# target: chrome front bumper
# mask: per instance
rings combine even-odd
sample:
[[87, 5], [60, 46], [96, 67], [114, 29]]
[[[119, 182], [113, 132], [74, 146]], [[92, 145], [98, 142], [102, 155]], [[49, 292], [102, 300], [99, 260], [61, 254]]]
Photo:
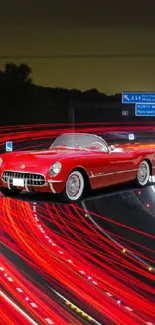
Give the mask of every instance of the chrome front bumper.
[[7, 184], [7, 186], [9, 189], [13, 189], [14, 185], [13, 184], [13, 179], [20, 179], [24, 181], [24, 185], [23, 187], [26, 191], [30, 192], [29, 188], [34, 187], [40, 187], [49, 186], [52, 193], [56, 193], [56, 191], [54, 187], [54, 184], [59, 183], [63, 183], [63, 180], [50, 180], [46, 181], [45, 176], [42, 174], [37, 173], [33, 173], [17, 171], [11, 171], [7, 170], [2, 173], [2, 179], [3, 183]]
[[41, 187], [46, 186], [46, 182], [45, 177], [43, 174], [35, 173], [24, 172], [18, 171], [13, 171], [7, 170], [2, 173], [2, 179], [3, 183], [6, 183], [8, 188], [11, 189], [14, 187], [13, 182], [14, 179], [23, 180], [25, 190], [28, 191], [29, 191], [29, 187]]
[[54, 184], [58, 183], [56, 184], [61, 183], [63, 183], [63, 180], [48, 180], [48, 183], [50, 188], [53, 194], [54, 193], [55, 195], [56, 191], [54, 187]]

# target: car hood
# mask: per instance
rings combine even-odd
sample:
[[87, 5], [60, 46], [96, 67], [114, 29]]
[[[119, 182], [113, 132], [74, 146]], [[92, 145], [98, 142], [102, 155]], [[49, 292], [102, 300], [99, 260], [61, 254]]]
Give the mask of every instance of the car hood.
[[38, 171], [45, 167], [46, 168], [50, 168], [51, 164], [62, 159], [71, 157], [75, 156], [76, 157], [80, 155], [81, 154], [82, 155], [85, 153], [82, 151], [80, 152], [76, 150], [65, 150], [57, 149], [55, 150], [42, 150], [36, 151], [38, 150], [28, 151], [17, 151], [9, 153], [4, 154], [2, 157], [4, 165], [3, 164], [3, 169], [7, 170], [12, 169], [17, 170], [22, 170], [22, 165], [24, 165], [23, 171], [28, 171], [31, 169], [34, 171]]

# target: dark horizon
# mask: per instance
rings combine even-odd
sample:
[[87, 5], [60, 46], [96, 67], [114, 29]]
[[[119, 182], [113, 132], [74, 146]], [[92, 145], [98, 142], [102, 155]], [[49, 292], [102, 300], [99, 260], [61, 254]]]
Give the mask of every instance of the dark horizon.
[[24, 0], [22, 1], [16, 0], [12, 3], [8, 0], [1, 5], [0, 20], [0, 39], [1, 43], [0, 56], [0, 67], [3, 69], [8, 59], [18, 64], [21, 62], [21, 58], [25, 57], [25, 62], [32, 67], [34, 82], [39, 85], [47, 87], [74, 88], [83, 90], [95, 88], [104, 93], [109, 94], [120, 93], [125, 90], [130, 91], [143, 91], [148, 90], [153, 91], [155, 88], [155, 62], [154, 58], [155, 52], [155, 46], [154, 42], [155, 34], [155, 26], [154, 15], [155, 3], [145, 4], [131, 1], [126, 5], [120, 0], [115, 3], [108, 2], [104, 3], [100, 0], [95, 1], [95, 6], [86, 0], [84, 2], [80, 1], [52, 1], [44, 0], [30, 2], [30, 0]]

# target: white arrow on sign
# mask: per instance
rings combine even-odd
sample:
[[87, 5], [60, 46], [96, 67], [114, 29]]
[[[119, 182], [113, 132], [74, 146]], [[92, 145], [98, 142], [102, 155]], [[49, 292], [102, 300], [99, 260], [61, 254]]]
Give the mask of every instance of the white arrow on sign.
[[128, 100], [129, 102], [130, 100], [128, 96], [129, 95], [124, 95], [124, 99]]

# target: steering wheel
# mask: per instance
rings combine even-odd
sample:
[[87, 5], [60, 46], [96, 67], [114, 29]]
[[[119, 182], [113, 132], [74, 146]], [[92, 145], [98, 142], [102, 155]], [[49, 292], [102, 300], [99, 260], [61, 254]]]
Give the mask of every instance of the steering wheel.
[[[102, 150], [103, 148], [105, 152], [105, 147], [107, 149], [105, 145], [101, 143], [96, 141], [97, 142], [93, 142], [92, 145], [96, 145], [96, 144], [100, 146]], [[107, 150], [106, 149], [106, 151], [107, 151]]]

